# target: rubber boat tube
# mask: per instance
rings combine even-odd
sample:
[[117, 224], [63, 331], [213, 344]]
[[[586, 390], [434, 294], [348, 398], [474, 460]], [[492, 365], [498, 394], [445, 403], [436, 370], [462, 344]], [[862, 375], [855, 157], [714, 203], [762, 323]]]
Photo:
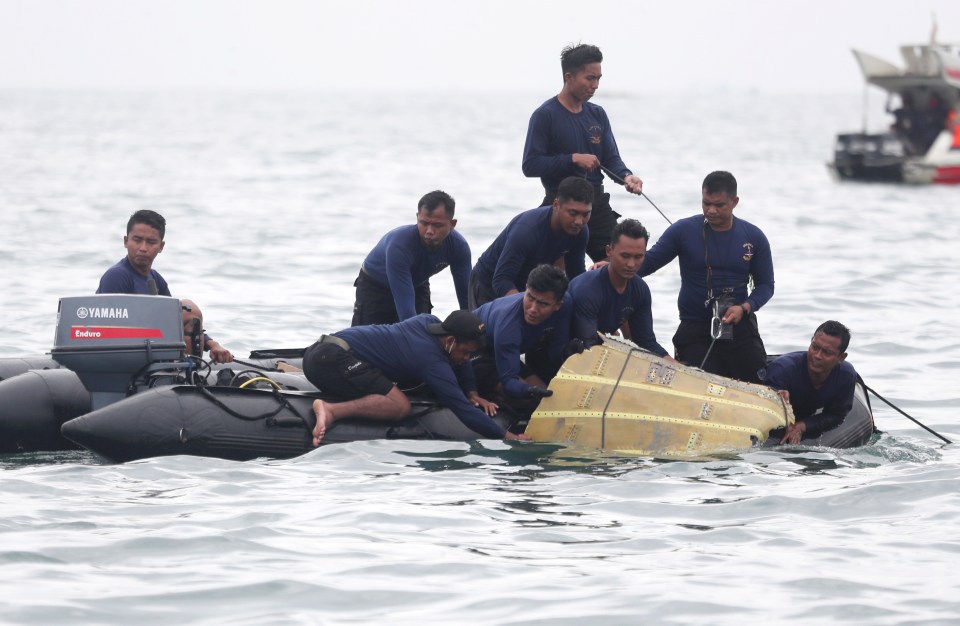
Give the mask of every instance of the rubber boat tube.
[[43, 451], [52, 451], [77, 448], [76, 444], [61, 437], [60, 430], [62, 423], [90, 411], [90, 396], [74, 372], [64, 369], [45, 370], [30, 370], [7, 380], [0, 381], [0, 453]]
[[60, 365], [52, 357], [46, 356], [34, 356], [36, 357], [12, 358], [4, 358], [0, 359], [0, 381], [4, 381], [31, 370], [59, 369]]
[[[54, 369], [29, 369], [0, 382], [0, 453], [51, 451], [77, 448], [76, 444], [61, 436], [61, 426], [65, 422], [92, 410], [91, 396], [75, 372], [65, 368]], [[227, 364], [213, 365], [201, 378], [205, 385], [237, 386], [252, 383], [254, 378], [269, 379], [259, 386], [276, 386], [295, 391], [317, 391], [302, 374], [283, 372], [277, 369], [278, 359], [261, 359]], [[149, 387], [140, 384], [133, 387], [133, 394], [160, 385], [175, 385], [184, 383], [182, 372], [159, 372], [149, 382]], [[21, 365], [43, 365], [43, 360], [23, 359]], [[16, 370], [11, 361], [6, 371], [11, 372]], [[291, 365], [299, 365], [299, 361], [289, 363], [290, 359], [282, 359]]]
[[[62, 436], [111, 461], [122, 462], [158, 456], [191, 455], [242, 461], [261, 457], [290, 458], [312, 451], [312, 431], [316, 421], [312, 408], [313, 401], [321, 394], [222, 387], [203, 387], [180, 385], [148, 390], [69, 421], [62, 425]], [[468, 441], [484, 438], [467, 427], [449, 410], [430, 403], [414, 402], [412, 416], [400, 421], [341, 419], [327, 430], [321, 445], [373, 439], [435, 439]]]

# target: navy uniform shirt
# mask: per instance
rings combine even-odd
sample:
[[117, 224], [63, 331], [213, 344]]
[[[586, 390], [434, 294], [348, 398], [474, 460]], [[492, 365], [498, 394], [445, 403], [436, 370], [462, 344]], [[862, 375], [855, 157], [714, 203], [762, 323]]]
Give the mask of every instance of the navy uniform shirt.
[[[141, 274], [131, 264], [128, 257], [124, 257], [121, 261], [110, 267], [102, 276], [96, 294], [130, 294], [171, 296], [170, 290], [164, 278], [155, 270], [151, 269], [148, 277]], [[157, 294], [153, 294], [148, 283], [149, 278], [153, 278], [157, 287]]]
[[569, 112], [555, 95], [535, 110], [530, 119], [523, 153], [522, 170], [526, 177], [540, 177], [545, 190], [549, 193], [555, 193], [561, 181], [568, 176], [583, 176], [596, 187], [602, 184], [603, 174], [599, 168], [589, 173], [573, 163], [572, 154], [578, 153], [595, 155], [603, 165], [623, 179], [631, 173], [621, 159], [608, 117], [601, 106], [586, 101], [580, 114]]
[[832, 371], [819, 389], [814, 388], [807, 370], [807, 351], [799, 351], [782, 355], [768, 365], [763, 382], [775, 389], [788, 391], [796, 420], [806, 422], [807, 427], [803, 438], [814, 437], [839, 425], [852, 408], [857, 375], [853, 366], [847, 361], [840, 362]]
[[618, 293], [610, 281], [608, 265], [596, 270], [587, 272], [571, 280], [568, 292], [573, 302], [573, 335], [583, 341], [586, 348], [602, 343], [596, 332], [614, 334], [624, 322], [628, 323], [632, 339], [638, 346], [660, 356], [668, 353], [657, 341], [653, 328], [651, 305], [652, 301], [649, 286], [637, 275], [628, 281], [624, 293]]
[[393, 296], [399, 319], [403, 320], [416, 315], [415, 300], [415, 288], [428, 281], [430, 277], [449, 266], [452, 274], [460, 309], [466, 309], [469, 279], [471, 268], [471, 253], [468, 243], [456, 230], [452, 230], [437, 249], [432, 250], [423, 245], [417, 225], [407, 225], [392, 230], [382, 237], [363, 262], [363, 268], [373, 281], [389, 289]]
[[480, 257], [474, 269], [483, 284], [490, 285], [498, 299], [511, 290], [524, 291], [527, 278], [533, 268], [543, 263], [552, 265], [562, 256], [565, 261], [565, 270], [568, 277], [577, 276], [585, 271], [585, 256], [589, 232], [586, 226], [576, 235], [551, 231], [550, 224], [553, 206], [545, 206], [523, 212], [513, 218], [490, 246]]
[[396, 324], [360, 326], [345, 329], [334, 334], [347, 342], [358, 357], [376, 367], [389, 379], [405, 386], [424, 382], [437, 397], [440, 403], [454, 412], [463, 424], [474, 431], [489, 438], [503, 438], [506, 431], [467, 399], [465, 392], [476, 391], [476, 385], [470, 360], [455, 367], [435, 336], [427, 332], [427, 324], [441, 323], [438, 317], [428, 314], [420, 314]]
[[514, 397], [526, 397], [530, 387], [519, 378], [521, 355], [538, 346], [543, 335], [549, 332], [548, 356], [558, 365], [562, 362], [562, 353], [570, 338], [573, 304], [569, 297], [565, 298], [560, 309], [544, 321], [537, 325], [528, 324], [524, 319], [523, 310], [524, 293], [517, 293], [487, 303], [478, 308], [475, 312], [485, 324], [488, 346], [492, 348], [498, 376], [505, 394]]
[[[752, 313], [758, 311], [774, 294], [774, 275], [771, 251], [767, 238], [759, 228], [734, 216], [732, 227], [726, 231], [717, 232], [706, 226], [702, 214], [677, 221], [669, 226], [653, 247], [648, 250], [639, 274], [647, 277], [677, 257], [679, 261], [681, 284], [678, 300], [680, 320], [709, 321], [713, 310], [704, 305], [707, 298], [707, 261], [712, 268], [711, 285], [715, 296], [725, 288], [733, 287], [734, 304], [749, 302]], [[747, 284], [752, 275], [754, 290], [748, 295]]]

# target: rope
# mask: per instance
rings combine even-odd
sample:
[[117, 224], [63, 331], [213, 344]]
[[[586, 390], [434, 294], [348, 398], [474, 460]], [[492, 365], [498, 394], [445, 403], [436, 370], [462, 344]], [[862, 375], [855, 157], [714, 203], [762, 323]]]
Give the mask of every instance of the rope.
[[637, 348], [631, 347], [627, 353], [624, 364], [617, 378], [613, 388], [608, 398], [601, 415], [601, 449], [605, 449], [605, 421], [607, 412], [610, 404], [616, 392], [629, 363], [629, 359], [632, 353], [638, 350]]
[[[616, 183], [622, 185], [626, 184], [624, 179], [620, 177], [604, 166], [600, 163], [600, 169]], [[639, 195], [640, 195], [646, 199], [668, 223], [672, 225], [673, 223], [659, 208], [642, 190]]]
[[953, 442], [922, 423], [908, 414], [875, 391], [875, 390], [864, 384], [864, 388], [868, 391], [874, 394], [877, 398], [881, 400], [901, 414], [932, 434], [936, 436], [949, 445]]

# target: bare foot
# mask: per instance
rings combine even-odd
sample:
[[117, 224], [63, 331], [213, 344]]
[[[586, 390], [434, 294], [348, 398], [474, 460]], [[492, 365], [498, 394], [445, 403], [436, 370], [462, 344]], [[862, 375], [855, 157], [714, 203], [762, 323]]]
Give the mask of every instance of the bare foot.
[[318, 399], [313, 402], [312, 408], [317, 418], [315, 427], [313, 431], [313, 443], [314, 447], [318, 446], [322, 440], [331, 421], [329, 411], [328, 413], [326, 403]]

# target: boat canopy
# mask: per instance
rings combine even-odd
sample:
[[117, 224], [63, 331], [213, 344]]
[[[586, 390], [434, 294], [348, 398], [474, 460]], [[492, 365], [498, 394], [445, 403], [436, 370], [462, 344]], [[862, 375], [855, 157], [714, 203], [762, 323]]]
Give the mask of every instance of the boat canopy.
[[951, 108], [960, 101], [960, 44], [943, 44], [921, 45], [901, 45], [900, 50], [905, 63], [903, 68], [871, 54], [854, 49], [853, 53], [867, 82], [888, 92], [900, 95], [925, 89], [936, 92], [946, 99]]

